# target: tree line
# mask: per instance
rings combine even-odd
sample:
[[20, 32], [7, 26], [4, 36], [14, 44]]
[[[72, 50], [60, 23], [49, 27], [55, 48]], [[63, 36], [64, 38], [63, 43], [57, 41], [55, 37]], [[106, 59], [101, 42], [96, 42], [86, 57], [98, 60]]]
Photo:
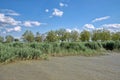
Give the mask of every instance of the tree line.
[[[74, 30], [73, 30], [70, 32], [66, 31], [66, 29], [58, 29], [60, 30], [52, 31], [54, 30], [48, 31], [48, 32], [44, 34], [41, 34], [38, 32], [37, 31], [35, 36], [32, 31], [28, 30], [25, 31], [21, 37], [22, 41], [25, 42], [35, 42], [33, 41], [40, 42], [77, 42], [82, 41], [80, 42], [91, 41], [107, 41], [111, 40], [115, 41], [120, 40], [120, 32], [110, 32], [110, 31], [105, 29], [101, 30], [95, 30], [91, 31], [83, 30], [83, 31], [79, 33], [78, 31]], [[11, 42], [16, 41], [14, 42], [20, 41], [19, 39], [15, 38], [11, 35], [8, 35], [4, 37], [0, 36], [0, 42]]]

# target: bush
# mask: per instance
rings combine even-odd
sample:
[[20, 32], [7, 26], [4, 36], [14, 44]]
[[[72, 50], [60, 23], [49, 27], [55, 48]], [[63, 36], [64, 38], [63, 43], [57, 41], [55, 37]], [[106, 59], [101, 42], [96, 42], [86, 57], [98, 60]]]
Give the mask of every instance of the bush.
[[[55, 42], [47, 43], [39, 43], [35, 42], [29, 43], [24, 43], [16, 42], [14, 43], [0, 43], [0, 62], [9, 62], [17, 60], [36, 59], [47, 59], [48, 57], [48, 55], [59, 56], [74, 55], [78, 55], [78, 54], [82, 55], [87, 56], [95, 55], [97, 50], [100, 50], [98, 49], [102, 48], [101, 43], [95, 42], [85, 42], [87, 43], [79, 42], [63, 42], [59, 43]], [[105, 48], [109, 47], [108, 44], [109, 43], [102, 44]], [[120, 45], [116, 44], [114, 47], [116, 46], [116, 48], [120, 48]], [[109, 44], [110, 46], [110, 43]]]
[[30, 48], [26, 47], [28, 48], [17, 48], [14, 50], [15, 56], [16, 54], [18, 58], [21, 59], [36, 59], [40, 58], [41, 53], [42, 54], [40, 50], [38, 50]]
[[68, 42], [62, 42], [60, 45], [61, 49], [69, 49], [70, 47]]
[[0, 44], [0, 51], [1, 49], [0, 54], [0, 62], [9, 62], [17, 60], [16, 59], [20, 60], [18, 59], [22, 60], [27, 59], [39, 59], [41, 57], [42, 53], [40, 50], [34, 49], [29, 47], [19, 48], [21, 47], [17, 48], [19, 47], [14, 48], [16, 47], [5, 46]]
[[50, 53], [60, 53], [61, 52], [60, 43], [52, 43], [52, 52]]
[[16, 42], [14, 44], [13, 42], [13, 47], [19, 47], [17, 48], [21, 47], [24, 47], [24, 43]]
[[107, 50], [111, 50], [115, 49], [115, 42], [113, 41], [107, 41], [102, 43], [103, 48], [105, 48]]
[[40, 44], [42, 46], [40, 47], [39, 47], [41, 51], [45, 54], [48, 54], [52, 52], [52, 45], [49, 43], [44, 43]]
[[115, 49], [120, 50], [120, 41], [115, 41], [114, 43], [114, 47]]
[[8, 62], [13, 60], [16, 56], [14, 55], [13, 48], [9, 47], [5, 47], [5, 45], [2, 49], [1, 47], [0, 58], [0, 62]]
[[101, 44], [96, 42], [87, 42], [86, 41], [85, 46], [90, 49], [97, 50], [102, 48]]
[[70, 50], [71, 49], [72, 49], [76, 51], [85, 51], [86, 49], [86, 48], [83, 43], [77, 43], [73, 42], [75, 43], [69, 43]]

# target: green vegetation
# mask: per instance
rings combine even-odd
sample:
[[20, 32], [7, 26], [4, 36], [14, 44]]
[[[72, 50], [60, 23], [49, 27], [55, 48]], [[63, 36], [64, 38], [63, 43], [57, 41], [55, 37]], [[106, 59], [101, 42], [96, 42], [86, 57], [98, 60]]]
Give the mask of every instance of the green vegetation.
[[9, 43], [14, 41], [14, 40], [13, 36], [9, 35], [8, 35], [4, 38], [6, 38], [6, 42], [8, 42]]
[[21, 60], [42, 59], [47, 59], [49, 55], [50, 56], [59, 56], [76, 55], [91, 56], [95, 55], [99, 55], [103, 54], [102, 52], [107, 50], [116, 51], [120, 51], [120, 32], [112, 33], [111, 33], [107, 30], [99, 30], [91, 32], [87, 31], [83, 31], [80, 33], [76, 31], [67, 32], [65, 29], [59, 29], [61, 30], [53, 31], [49, 31], [49, 32], [45, 34], [41, 34], [38, 32], [37, 31], [36, 36], [30, 31], [27, 30], [22, 36], [22, 40], [18, 39], [13, 39], [15, 38], [10, 35], [6, 36], [5, 38], [0, 36], [0, 61], [1, 63], [6, 62], [12, 62], [17, 60]]
[[0, 41], [1, 43], [5, 40], [4, 39], [1, 35], [0, 37]]

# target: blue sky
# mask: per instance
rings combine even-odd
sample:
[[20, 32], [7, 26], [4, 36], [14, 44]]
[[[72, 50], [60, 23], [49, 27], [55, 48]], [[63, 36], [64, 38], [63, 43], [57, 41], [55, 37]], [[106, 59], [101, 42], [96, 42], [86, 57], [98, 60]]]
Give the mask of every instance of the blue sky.
[[81, 31], [84, 29], [90, 30], [99, 29], [105, 28], [111, 31], [120, 31], [120, 0], [0, 0], [0, 35], [4, 36], [9, 34], [14, 36], [15, 37], [19, 37], [27, 30], [31, 30], [34, 34], [37, 32], [44, 33], [51, 30], [56, 30], [61, 28], [65, 28], [67, 31], [76, 30], [80, 32]]

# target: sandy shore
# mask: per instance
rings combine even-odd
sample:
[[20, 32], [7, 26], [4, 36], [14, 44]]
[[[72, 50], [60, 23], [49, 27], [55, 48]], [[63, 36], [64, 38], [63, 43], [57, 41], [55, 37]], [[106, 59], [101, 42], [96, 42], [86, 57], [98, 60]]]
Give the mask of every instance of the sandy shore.
[[51, 60], [45, 61], [22, 61], [14, 63], [12, 63], [5, 65], [0, 65], [0, 80], [120, 80], [120, 54], [110, 54], [105, 56], [89, 57], [76, 56], [58, 57], [53, 57], [49, 59]]

